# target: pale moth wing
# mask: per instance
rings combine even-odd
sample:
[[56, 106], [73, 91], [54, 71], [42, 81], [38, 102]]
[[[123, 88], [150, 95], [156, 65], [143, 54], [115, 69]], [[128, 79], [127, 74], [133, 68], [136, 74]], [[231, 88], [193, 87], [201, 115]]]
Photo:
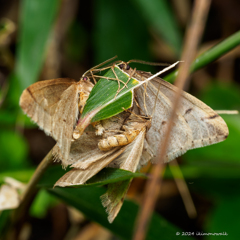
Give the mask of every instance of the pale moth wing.
[[[142, 129], [133, 142], [125, 146], [114, 148], [106, 152], [100, 151], [97, 145], [94, 146], [93, 142], [97, 142], [101, 138], [98, 136], [94, 136], [92, 132], [86, 132], [77, 140], [72, 143], [69, 163], [71, 160], [73, 169], [68, 172], [56, 182], [55, 186], [65, 187], [70, 186], [82, 185], [93, 176], [105, 167], [109, 166], [110, 167], [118, 168], [133, 172], [136, 171], [140, 163], [146, 131], [145, 123], [143, 121], [137, 125]], [[106, 207], [109, 222], [112, 222], [115, 218], [120, 210], [125, 196], [132, 179], [130, 179], [119, 183], [113, 183], [108, 186], [108, 191], [101, 197], [103, 206]], [[120, 128], [124, 118], [120, 116], [127, 115], [123, 113], [102, 122], [104, 127], [108, 127], [108, 131], [114, 128]], [[92, 149], [85, 151], [85, 146], [87, 142], [92, 140]], [[116, 121], [119, 115], [121, 120]]]
[[[105, 152], [101, 151], [98, 147], [98, 142], [102, 137], [96, 135], [89, 127], [83, 134], [80, 138], [72, 142], [68, 162], [74, 169], [65, 174], [62, 178], [58, 180], [55, 186], [68, 186], [84, 184], [85, 182], [101, 170], [108, 165], [119, 155], [124, 151], [124, 147], [120, 149], [121, 148], [115, 148], [109, 151]], [[129, 114], [122, 113], [109, 119], [102, 121], [102, 125], [108, 133], [103, 135], [114, 134], [110, 131], [118, 131], [121, 127], [124, 121]], [[55, 147], [54, 152], [55, 155], [59, 155], [58, 156], [61, 161], [62, 159], [61, 153], [58, 147]]]
[[23, 110], [33, 121], [37, 123], [40, 128], [43, 129], [46, 134], [52, 136], [52, 131], [53, 117], [59, 102], [61, 100], [61, 96], [66, 89], [76, 82], [74, 79], [66, 78], [60, 78], [56, 79], [49, 80], [36, 82], [24, 90], [20, 98], [20, 105]]
[[[226, 139], [228, 135], [228, 128], [225, 122], [217, 113], [204, 103], [193, 96], [183, 91], [180, 105], [177, 111], [177, 116], [174, 123], [170, 138], [169, 146], [167, 150], [167, 155], [165, 156], [166, 162], [168, 162], [183, 154], [188, 150], [209, 145], [220, 142]], [[155, 155], [164, 138], [166, 131], [166, 127], [169, 120], [172, 109], [173, 99], [176, 92], [176, 87], [160, 78], [157, 77], [146, 84], [141, 85], [139, 88], [135, 89], [135, 95], [141, 110], [141, 115], [150, 115], [153, 113], [151, 125], [150, 129], [146, 132], [146, 139], [147, 143], [145, 145], [150, 147], [149, 153], [147, 155], [151, 157], [152, 153]], [[144, 80], [151, 76], [152, 74], [141, 71], [137, 71], [133, 76], [138, 79]], [[129, 73], [134, 70], [131, 69], [127, 70], [123, 70]]]
[[89, 94], [93, 86], [92, 83], [81, 80], [77, 83], [74, 79], [64, 78], [42, 81], [33, 84], [23, 91], [20, 100], [20, 105], [23, 110], [32, 120], [38, 124], [40, 128], [44, 130], [46, 134], [52, 136], [56, 140], [61, 152], [62, 160], [62, 164], [65, 168], [68, 164], [68, 160], [72, 137], [73, 131], [77, 121], [79, 112], [78, 107], [79, 94], [82, 92], [86, 93], [87, 91]]
[[[142, 154], [144, 141], [146, 132], [146, 128], [143, 128], [142, 130], [132, 143], [126, 146], [125, 151], [112, 162], [108, 167], [114, 167], [133, 172], [137, 172], [136, 171], [139, 166]], [[108, 220], [111, 224], [118, 214], [121, 208], [124, 201], [125, 196], [132, 180], [131, 179], [120, 182], [114, 183], [108, 185], [108, 189], [106, 193], [101, 196], [102, 203], [106, 210], [108, 214]]]

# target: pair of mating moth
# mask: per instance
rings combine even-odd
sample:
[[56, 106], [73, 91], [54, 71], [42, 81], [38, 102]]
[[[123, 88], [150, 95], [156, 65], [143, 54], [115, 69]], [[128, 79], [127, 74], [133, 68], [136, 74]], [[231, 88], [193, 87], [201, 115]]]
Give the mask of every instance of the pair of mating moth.
[[[95, 85], [89, 79], [95, 80], [99, 76], [93, 75], [103, 69], [93, 68], [86, 72], [78, 82], [72, 79], [64, 78], [42, 81], [35, 83], [24, 90], [20, 99], [20, 105], [25, 113], [44, 130], [46, 134], [52, 136], [57, 142], [52, 152], [56, 159], [60, 159], [64, 167], [70, 165], [73, 169], [60, 178], [55, 185], [63, 187], [83, 184], [105, 167], [114, 167], [134, 172], [149, 161], [153, 159], [164, 139], [176, 91], [176, 87], [158, 77], [134, 89], [132, 109], [120, 113], [116, 116], [93, 123], [84, 130], [78, 121], [80, 117], [90, 93]], [[226, 123], [218, 114], [205, 104], [188, 93], [182, 92], [180, 107], [176, 111], [176, 116], [170, 138], [165, 161], [168, 162], [183, 154], [190, 149], [201, 147], [223, 141], [228, 137], [228, 129]], [[103, 204], [107, 209], [109, 215], [108, 219], [111, 223], [118, 213], [122, 205], [124, 196], [128, 187], [122, 192], [114, 191], [120, 186], [116, 183], [111, 185], [107, 193], [102, 196]], [[116, 67], [130, 78], [144, 81], [153, 75], [149, 73], [130, 68], [129, 63], [121, 62], [113, 64], [111, 68]], [[117, 81], [120, 89], [121, 79], [116, 78], [108, 81]], [[131, 184], [129, 180], [126, 184]]]

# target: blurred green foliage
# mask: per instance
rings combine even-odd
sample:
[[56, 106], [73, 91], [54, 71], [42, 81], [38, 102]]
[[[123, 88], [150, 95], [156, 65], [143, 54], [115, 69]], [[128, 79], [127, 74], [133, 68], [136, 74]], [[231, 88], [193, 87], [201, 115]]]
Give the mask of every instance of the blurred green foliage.
[[[91, 62], [91, 67], [117, 54], [121, 60], [138, 59], [149, 61], [156, 61], [156, 55], [152, 51], [152, 36], [157, 37], [167, 45], [175, 60], [180, 57], [183, 33], [179, 26], [172, 5], [166, 0], [154, 0], [150, 1], [136, 0], [119, 2], [102, 0], [93, 2], [91, 14], [83, 8], [68, 30], [65, 41], [62, 45], [63, 56], [70, 62], [68, 74], [75, 71], [70, 65], [87, 66], [86, 62]], [[60, 9], [60, 1], [36, 0], [22, 0], [20, 10], [20, 21], [18, 25], [18, 38], [16, 46], [15, 68], [8, 78], [9, 89], [7, 97], [1, 106], [0, 113], [0, 182], [2, 183], [5, 176], [11, 176], [23, 182], [27, 182], [34, 170], [29, 153], [29, 146], [21, 131], [24, 122], [28, 128], [33, 126], [29, 119], [21, 113], [18, 104], [21, 91], [29, 85], [37, 81], [42, 70], [49, 40]], [[181, 168], [185, 179], [192, 193], [201, 195], [211, 201], [214, 205], [208, 213], [202, 228], [203, 232], [228, 232], [228, 239], [237, 239], [240, 213], [238, 205], [240, 198], [239, 186], [240, 180], [240, 156], [239, 151], [240, 129], [240, 115], [230, 116], [223, 116], [229, 127], [230, 135], [225, 142], [204, 148], [193, 150], [181, 157]], [[124, 239], [130, 239], [137, 210], [137, 205], [129, 201], [124, 204], [119, 216], [112, 225], [107, 223], [107, 216], [100, 202], [99, 196], [104, 193], [104, 188], [93, 186], [130, 178], [134, 176], [144, 176], [140, 174], [130, 174], [121, 170], [111, 174], [112, 179], [107, 178], [104, 170], [84, 188], [70, 189], [51, 188], [54, 182], [64, 171], [58, 167], [49, 169], [38, 186], [45, 189], [41, 191], [31, 208], [31, 214], [40, 218], [44, 217], [48, 208], [58, 201], [52, 195], [79, 209], [90, 219], [99, 223]], [[235, 110], [240, 110], [240, 92], [239, 83], [230, 82], [226, 84], [220, 83], [219, 79], [211, 79], [210, 84], [206, 85], [199, 94], [199, 98], [214, 109]], [[152, 220], [147, 239], [173, 239], [179, 229], [155, 213]], [[239, 31], [225, 40], [224, 44], [214, 48], [211, 56], [211, 51], [206, 52], [200, 65], [203, 67], [229, 51], [239, 43]], [[8, 224], [9, 211], [4, 211], [0, 217], [0, 232]], [[140, 66], [140, 70], [154, 70], [148, 66]], [[165, 178], [172, 178], [171, 172], [167, 169]], [[214, 239], [209, 236], [202, 239]]]

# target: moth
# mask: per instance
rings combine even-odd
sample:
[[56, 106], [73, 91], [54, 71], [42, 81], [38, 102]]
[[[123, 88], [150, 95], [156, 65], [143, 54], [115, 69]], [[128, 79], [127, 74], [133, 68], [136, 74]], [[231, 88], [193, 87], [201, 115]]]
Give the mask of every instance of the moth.
[[90, 82], [88, 78], [84, 77], [78, 82], [73, 79], [67, 78], [63, 78], [41, 81], [33, 84], [23, 91], [20, 100], [20, 105], [23, 110], [32, 120], [38, 124], [41, 129], [43, 129], [46, 134], [52, 136], [57, 142], [63, 156], [62, 163], [66, 167], [72, 139], [73, 128], [78, 118], [79, 113], [94, 85]]
[[[108, 166], [122, 169], [134, 172], [143, 165], [153, 158], [156, 154], [157, 150], [164, 140], [167, 124], [170, 118], [174, 97], [177, 90], [176, 87], [165, 81], [160, 78], [156, 77], [146, 84], [140, 86], [134, 90], [134, 96], [135, 100], [130, 114], [125, 112], [106, 120], [100, 121], [104, 131], [101, 137], [87, 131], [77, 140], [73, 142], [70, 151], [69, 160], [73, 169], [66, 173], [63, 177], [59, 179], [55, 185], [63, 187], [83, 184], [102, 169]], [[177, 116], [174, 121], [174, 126], [172, 130], [169, 144], [165, 158], [165, 162], [168, 162], [183, 154], [188, 150], [220, 142], [226, 139], [228, 135], [228, 128], [225, 122], [218, 114], [205, 104], [188, 93], [183, 92], [181, 102], [176, 114]], [[123, 200], [131, 180], [118, 183], [110, 184], [107, 193], [102, 196], [102, 203], [106, 208], [109, 215], [108, 219], [111, 223], [117, 215], [123, 203]], [[151, 74], [143, 71], [134, 70], [126, 63], [123, 62], [118, 64], [119, 69], [138, 80], [143, 81], [151, 76]], [[119, 191], [119, 184], [125, 185], [122, 191]], [[56, 147], [54, 151], [57, 152], [60, 150]]]
[[[134, 113], [130, 115], [125, 112], [118, 114], [118, 115], [102, 121], [101, 122], [104, 132], [103, 136], [98, 136], [92, 131], [85, 131], [81, 137], [72, 143], [68, 162], [71, 162], [71, 166], [73, 169], [64, 174], [55, 184], [55, 186], [64, 187], [71, 186], [75, 186], [83, 184], [105, 167], [109, 167], [118, 168], [129, 171], [134, 172], [147, 162], [144, 156], [143, 152], [146, 132], [150, 122], [144, 119], [136, 117]], [[103, 206], [105, 207], [109, 215], [108, 219], [111, 224], [120, 210], [124, 200], [125, 195], [132, 179], [124, 181], [110, 184], [108, 187], [109, 190], [101, 197]], [[53, 152], [61, 159], [58, 146], [55, 146]], [[126, 137], [124, 143], [118, 140], [123, 137]], [[135, 139], [132, 140], [127, 138], [126, 135], [131, 136]], [[111, 141], [115, 143], [115, 139], [118, 139], [116, 144], [111, 145]], [[107, 148], [103, 145], [108, 141]], [[100, 150], [102, 146], [104, 151]], [[106, 142], [102, 144], [103, 140]]]
[[[91, 78], [95, 83], [96, 81], [93, 73], [102, 70], [97, 68], [114, 59], [114, 57], [92, 68], [85, 72], [79, 81], [69, 78], [60, 78], [36, 82], [24, 90], [20, 98], [20, 102], [19, 103], [24, 112], [48, 135], [49, 135], [55, 139], [60, 150], [62, 158], [62, 165], [65, 167], [69, 165], [67, 161], [69, 157], [69, 153], [72, 140], [74, 136], [74, 129], [77, 125], [77, 121], [82, 112], [88, 97], [94, 85], [90, 80]], [[102, 130], [100, 125], [96, 124], [97, 131], [101, 134]]]
[[[165, 161], [168, 162], [183, 154], [188, 150], [205, 146], [220, 142], [226, 139], [229, 133], [228, 128], [225, 122], [217, 113], [204, 103], [193, 96], [183, 91], [180, 104], [176, 114], [177, 116], [174, 122], [174, 126], [172, 130], [167, 153], [165, 157]], [[140, 114], [145, 115], [151, 115], [151, 127], [146, 134], [146, 140], [153, 151], [154, 155], [156, 152], [158, 147], [163, 143], [166, 130], [166, 125], [169, 120], [172, 108], [174, 98], [177, 88], [171, 84], [158, 77], [156, 77], [147, 83], [147, 86], [142, 85], [135, 90], [135, 97], [140, 108]], [[134, 77], [142, 81], [152, 76], [150, 73], [136, 70], [133, 74]], [[118, 66], [125, 72], [131, 74], [133, 71], [127, 63], [123, 63]]]

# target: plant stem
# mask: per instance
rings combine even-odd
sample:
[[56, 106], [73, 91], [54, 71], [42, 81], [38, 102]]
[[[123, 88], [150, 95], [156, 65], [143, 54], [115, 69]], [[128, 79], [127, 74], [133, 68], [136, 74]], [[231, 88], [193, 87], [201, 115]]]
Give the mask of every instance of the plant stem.
[[[216, 60], [240, 44], [240, 31], [237, 32], [218, 44], [205, 52], [196, 58], [192, 64], [190, 68], [190, 73], [194, 72], [203, 67]], [[178, 74], [178, 71], [173, 71], [165, 77], [164, 76], [164, 80], [171, 82], [173, 82]]]
[[13, 239], [17, 239], [18, 234], [21, 228], [21, 224], [23, 223], [23, 218], [25, 217], [26, 213], [38, 190], [36, 186], [42, 176], [46, 170], [51, 164], [53, 159], [52, 150], [45, 156], [45, 157], [38, 166], [31, 178], [22, 196], [21, 202], [18, 208], [14, 211], [13, 215], [12, 230], [10, 234], [12, 238]]
[[143, 240], [145, 239], [149, 223], [158, 195], [160, 188], [160, 174], [163, 170], [163, 162], [166, 162], [166, 158], [169, 140], [170, 140], [170, 136], [174, 123], [181, 96], [182, 90], [187, 82], [190, 72], [192, 62], [200, 40], [202, 35], [207, 16], [211, 1], [207, 0], [195, 0], [192, 13], [191, 22], [186, 32], [185, 40], [184, 45], [182, 57], [186, 62], [180, 66], [179, 73], [175, 84], [178, 88], [176, 92], [175, 98], [173, 100], [171, 116], [168, 123], [166, 132], [164, 140], [159, 147], [155, 158], [153, 161], [157, 162], [157, 165], [153, 167], [152, 172], [152, 177], [147, 182], [144, 193], [143, 202], [138, 215], [137, 219], [137, 223], [133, 239], [136, 240]]
[[52, 150], [50, 150], [50, 151], [44, 158], [38, 166], [28, 184], [27, 187], [22, 196], [21, 204], [22, 204], [30, 198], [32, 194], [31, 193], [36, 187], [36, 185], [48, 167], [49, 166], [51, 165], [53, 159]]

